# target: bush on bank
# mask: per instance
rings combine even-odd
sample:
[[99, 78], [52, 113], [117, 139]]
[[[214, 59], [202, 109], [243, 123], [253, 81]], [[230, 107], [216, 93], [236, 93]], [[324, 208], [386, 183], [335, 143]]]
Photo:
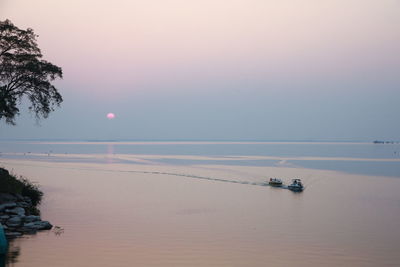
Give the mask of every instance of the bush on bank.
[[19, 194], [30, 198], [32, 202], [33, 206], [37, 206], [42, 201], [43, 193], [40, 189], [38, 185], [21, 176], [18, 177], [7, 170], [3, 168], [0, 168], [0, 193]]

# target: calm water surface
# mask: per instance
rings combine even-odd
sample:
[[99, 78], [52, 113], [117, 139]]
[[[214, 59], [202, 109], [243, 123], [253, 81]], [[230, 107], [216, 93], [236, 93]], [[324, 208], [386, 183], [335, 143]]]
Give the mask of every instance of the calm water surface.
[[[400, 246], [400, 183], [396, 153], [399, 145], [347, 144], [167, 144], [49, 144], [29, 144], [24, 150], [24, 143], [2, 145], [0, 164], [39, 182], [45, 192], [45, 198], [41, 207], [42, 217], [61, 227], [63, 231], [48, 231], [14, 240], [10, 248], [9, 266], [248, 266], [398, 266], [400, 262], [398, 250]], [[293, 177], [303, 178], [307, 190], [299, 194], [262, 185], [268, 177], [281, 177], [286, 183]]]
[[[145, 155], [176, 155], [222, 157], [233, 157], [248, 156], [271, 157], [267, 159], [247, 159], [231, 161], [227, 160], [223, 163], [229, 165], [256, 166], [273, 166], [285, 164], [287, 166], [317, 169], [335, 170], [358, 174], [400, 177], [400, 144], [390, 144], [323, 142], [47, 142], [43, 141], [39, 142], [3, 141], [0, 144], [0, 158], [36, 159], [60, 161], [60, 158], [50, 156], [57, 154], [68, 155], [72, 154]], [[213, 160], [164, 158], [161, 157], [155, 161], [159, 163], [182, 165], [205, 164], [222, 164], [221, 159], [217, 162]], [[76, 157], [72, 158], [62, 157], [61, 161], [76, 161]], [[94, 160], [86, 158], [78, 161], [99, 162], [99, 158]], [[115, 158], [114, 162], [125, 162]], [[107, 158], [102, 161], [107, 162]]]

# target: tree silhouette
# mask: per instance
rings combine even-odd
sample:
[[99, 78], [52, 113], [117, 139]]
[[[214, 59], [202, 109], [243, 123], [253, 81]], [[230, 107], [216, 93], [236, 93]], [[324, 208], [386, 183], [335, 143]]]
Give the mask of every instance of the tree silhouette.
[[37, 119], [43, 118], [47, 118], [50, 112], [63, 101], [57, 89], [50, 83], [57, 78], [62, 78], [62, 68], [42, 59], [42, 55], [36, 41], [37, 36], [32, 29], [22, 30], [17, 27], [9, 20], [0, 21], [0, 120], [4, 119], [9, 124], [15, 125], [15, 118], [19, 113], [18, 105], [20, 104], [25, 96], [30, 102], [29, 110], [33, 112]]

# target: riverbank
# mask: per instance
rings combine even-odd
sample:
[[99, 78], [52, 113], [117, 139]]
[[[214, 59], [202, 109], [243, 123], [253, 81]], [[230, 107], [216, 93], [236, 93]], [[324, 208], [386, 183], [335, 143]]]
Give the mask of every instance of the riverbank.
[[8, 239], [16, 238], [25, 234], [34, 234], [38, 231], [51, 229], [52, 225], [47, 221], [42, 221], [40, 217], [40, 212], [37, 207], [40, 204], [43, 193], [39, 190], [38, 186], [32, 183], [26, 179], [9, 173], [9, 171], [3, 168], [0, 168], [0, 227], [4, 230], [5, 236]]

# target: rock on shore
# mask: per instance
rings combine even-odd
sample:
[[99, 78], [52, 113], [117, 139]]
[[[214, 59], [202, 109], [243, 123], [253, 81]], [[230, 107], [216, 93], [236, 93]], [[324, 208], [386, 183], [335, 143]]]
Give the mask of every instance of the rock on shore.
[[0, 193], [0, 223], [3, 227], [6, 237], [9, 239], [24, 235], [25, 234], [33, 234], [38, 231], [45, 230], [50, 230], [53, 226], [47, 221], [42, 221], [40, 216], [34, 215], [29, 212], [35, 208], [32, 204], [32, 202], [28, 197], [24, 197], [20, 195], [16, 194]]

